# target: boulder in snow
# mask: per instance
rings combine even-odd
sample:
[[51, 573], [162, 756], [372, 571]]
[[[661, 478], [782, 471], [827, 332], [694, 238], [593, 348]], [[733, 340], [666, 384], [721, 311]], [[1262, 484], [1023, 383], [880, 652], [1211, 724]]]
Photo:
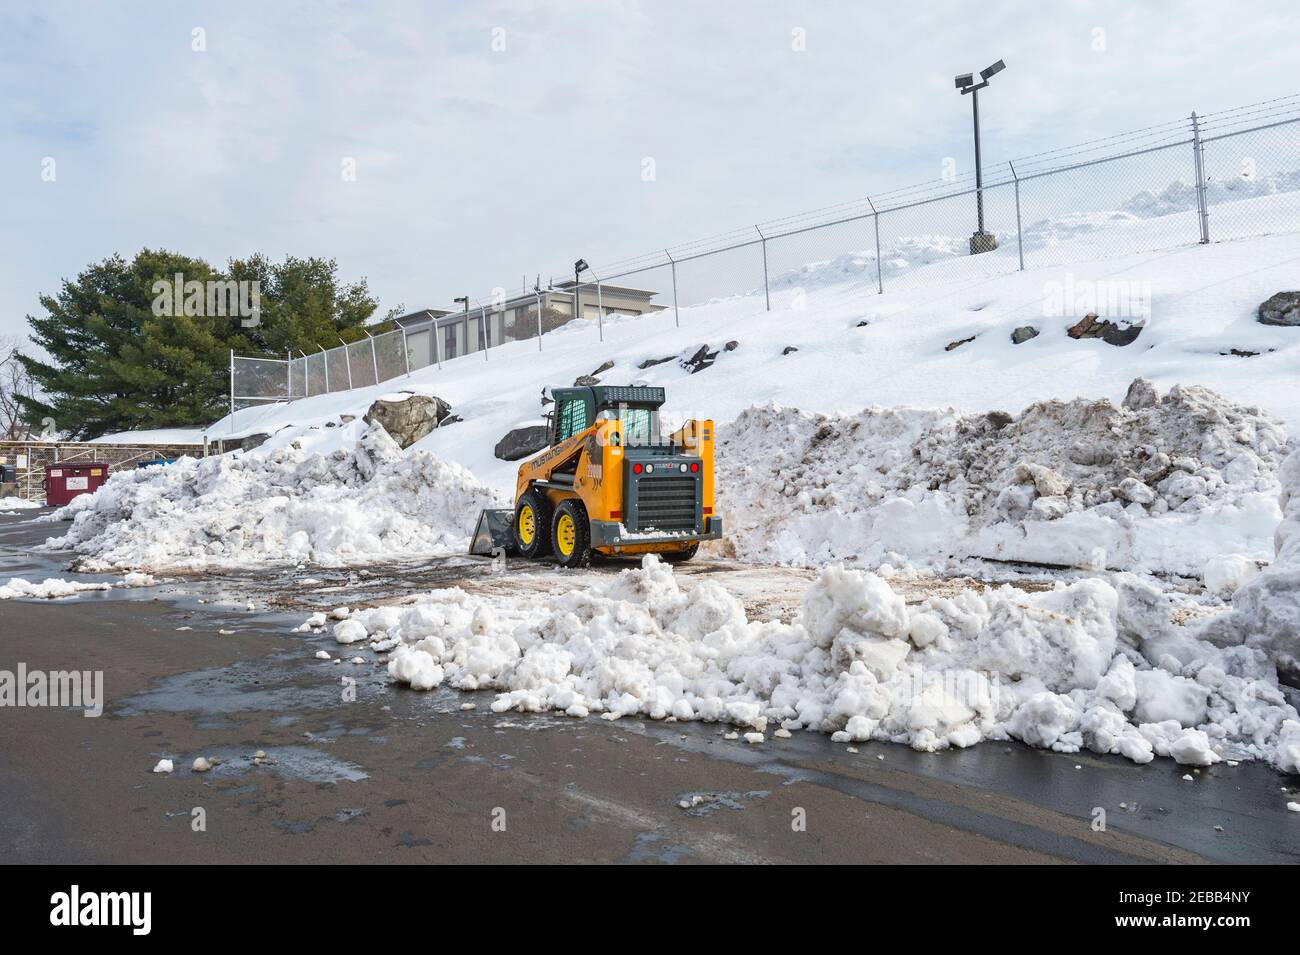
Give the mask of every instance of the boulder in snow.
[[531, 425], [512, 429], [495, 445], [494, 454], [499, 459], [509, 461], [519, 460], [546, 448], [549, 438], [547, 425]]
[[1101, 319], [1094, 313], [1088, 313], [1079, 322], [1067, 329], [1067, 335], [1073, 339], [1100, 339], [1110, 345], [1123, 346], [1130, 344], [1140, 335], [1143, 325], [1139, 323], [1122, 326], [1107, 319]]
[[1268, 325], [1295, 327], [1300, 326], [1300, 291], [1284, 291], [1276, 293], [1259, 305], [1257, 312], [1257, 322]]
[[711, 366], [717, 358], [719, 352], [715, 350], [710, 351], [709, 346], [705, 344], [700, 346], [689, 358], [682, 359], [681, 366], [693, 374]]
[[1038, 336], [1039, 330], [1035, 327], [1026, 325], [1015, 328], [1012, 332], [1010, 337], [1013, 344], [1021, 344]]
[[449, 423], [451, 407], [439, 397], [407, 393], [406, 395], [381, 398], [373, 402], [363, 419], [369, 423], [380, 423], [401, 449], [407, 448], [444, 423]]

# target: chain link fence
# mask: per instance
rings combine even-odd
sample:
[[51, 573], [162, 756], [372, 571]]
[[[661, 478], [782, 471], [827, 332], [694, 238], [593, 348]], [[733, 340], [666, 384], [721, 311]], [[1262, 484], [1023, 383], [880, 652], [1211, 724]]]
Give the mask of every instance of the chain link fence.
[[[759, 295], [766, 310], [796, 308], [810, 291], [835, 284], [845, 296], [880, 294], [955, 278], [968, 283], [1015, 271], [1300, 230], [1300, 93], [1259, 103], [1160, 124], [984, 167], [982, 182], [971, 172], [733, 231], [621, 261], [594, 264], [580, 288], [582, 316], [557, 311], [545, 298], [556, 287], [522, 290], [509, 297], [511, 305], [536, 296], [536, 304], [504, 311], [502, 292], [470, 301], [462, 315], [290, 359], [231, 357], [231, 410], [256, 403], [283, 401], [377, 384], [447, 360], [487, 360], [491, 349], [508, 342], [536, 339], [541, 350], [546, 333], [596, 312], [593, 340], [604, 335], [602, 288], [615, 285], [645, 290], [682, 325], [681, 309], [742, 298], [751, 306]], [[997, 242], [991, 250], [974, 242], [981, 225]]]

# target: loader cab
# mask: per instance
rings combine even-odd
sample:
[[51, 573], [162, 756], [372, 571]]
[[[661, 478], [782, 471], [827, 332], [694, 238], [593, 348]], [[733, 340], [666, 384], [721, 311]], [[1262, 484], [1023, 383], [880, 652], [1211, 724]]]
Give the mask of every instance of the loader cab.
[[652, 445], [662, 442], [659, 411], [666, 398], [662, 388], [631, 386], [594, 386], [588, 387], [556, 388], [551, 391], [555, 406], [549, 417], [549, 445], [554, 446], [585, 430], [598, 420], [622, 420], [624, 440], [630, 445]]

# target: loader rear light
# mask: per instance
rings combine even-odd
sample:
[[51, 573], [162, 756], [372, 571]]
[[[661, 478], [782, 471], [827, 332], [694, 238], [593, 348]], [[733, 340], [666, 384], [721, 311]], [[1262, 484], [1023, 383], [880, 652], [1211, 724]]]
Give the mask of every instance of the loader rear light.
[[622, 510], [610, 510], [610, 516], [611, 520], [622, 520]]
[[694, 462], [690, 464], [690, 472], [697, 472], [700, 470], [700, 466], [698, 462]]
[[643, 472], [643, 466], [639, 463], [634, 463], [632, 469], [634, 474], [639, 474]]
[[702, 507], [702, 514], [706, 516], [712, 515], [713, 511], [713, 507]]

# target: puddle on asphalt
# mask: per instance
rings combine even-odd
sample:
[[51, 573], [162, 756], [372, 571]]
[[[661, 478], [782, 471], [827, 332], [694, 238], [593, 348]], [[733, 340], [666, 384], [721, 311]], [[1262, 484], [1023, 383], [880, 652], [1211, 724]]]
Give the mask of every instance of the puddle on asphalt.
[[663, 834], [655, 832], [641, 832], [636, 835], [633, 847], [619, 861], [623, 863], [644, 863], [677, 864], [684, 861], [694, 854], [693, 850], [686, 846], [673, 843]]
[[[236, 779], [263, 773], [272, 773], [284, 779], [295, 779], [317, 783], [359, 782], [370, 777], [358, 764], [337, 758], [327, 753], [306, 746], [286, 745], [265, 749], [265, 759], [255, 763], [252, 753], [233, 747], [215, 747], [187, 755], [177, 766], [178, 775], [204, 776], [219, 780]], [[190, 767], [197, 756], [220, 760], [207, 773], [197, 774]]]
[[756, 800], [765, 799], [771, 794], [769, 790], [753, 790], [745, 792], [736, 791], [720, 792], [689, 792], [680, 794], [677, 798], [677, 805], [688, 815], [696, 817], [705, 817], [721, 809], [736, 811], [742, 811], [747, 808], [747, 804]]

